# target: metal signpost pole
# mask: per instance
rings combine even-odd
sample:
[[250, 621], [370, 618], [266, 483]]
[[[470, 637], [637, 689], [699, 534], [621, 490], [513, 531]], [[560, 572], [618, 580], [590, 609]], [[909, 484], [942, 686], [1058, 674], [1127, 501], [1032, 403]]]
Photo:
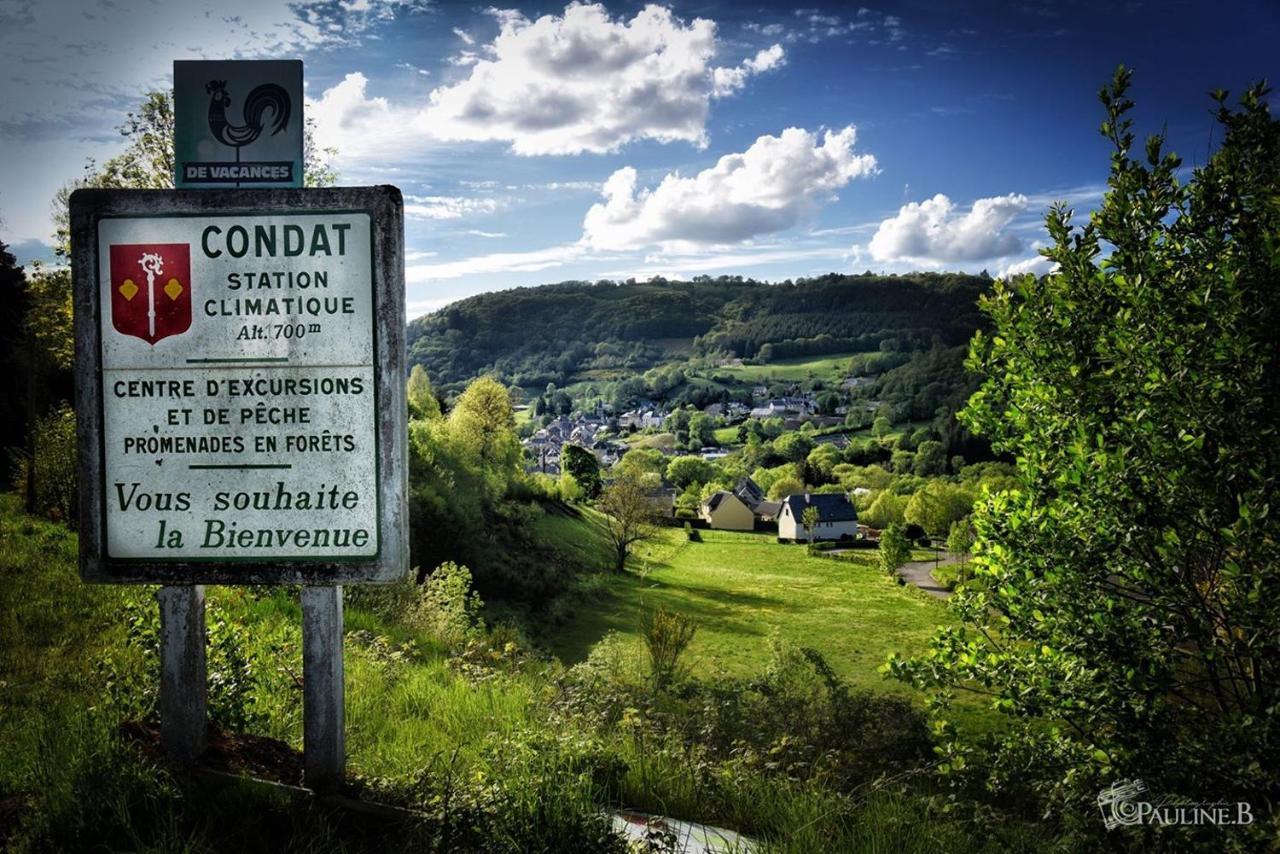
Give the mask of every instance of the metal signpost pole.
[[304, 784], [315, 791], [333, 790], [342, 782], [345, 762], [344, 711], [343, 606], [342, 587], [334, 585], [303, 586], [301, 596], [303, 613], [304, 753]]
[[205, 594], [203, 585], [168, 585], [160, 588], [157, 595], [160, 609], [161, 675], [160, 695], [161, 743], [166, 753], [174, 760], [182, 764], [193, 762], [205, 750], [207, 738], [207, 700], [205, 618]]

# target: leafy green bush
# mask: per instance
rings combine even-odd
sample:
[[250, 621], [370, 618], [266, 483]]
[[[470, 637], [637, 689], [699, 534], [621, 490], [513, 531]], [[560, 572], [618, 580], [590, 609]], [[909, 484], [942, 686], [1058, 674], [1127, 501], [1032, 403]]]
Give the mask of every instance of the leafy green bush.
[[[45, 416], [38, 418], [33, 426], [35, 453], [34, 466], [36, 511], [53, 520], [65, 522], [72, 528], [76, 528], [78, 507], [76, 424], [74, 411], [68, 405], [63, 404]], [[19, 455], [15, 460], [14, 487], [20, 493], [24, 492], [31, 467], [31, 460]]]
[[475, 638], [482, 629], [480, 614], [483, 604], [479, 594], [473, 591], [471, 573], [467, 567], [448, 562], [437, 567], [418, 588], [417, 599], [410, 608], [406, 622], [418, 629], [429, 633], [449, 649], [460, 649], [469, 641]]
[[651, 679], [655, 690], [660, 692], [685, 675], [680, 663], [681, 658], [696, 634], [696, 626], [691, 619], [678, 612], [669, 611], [660, 605], [657, 609], [645, 611], [641, 619], [641, 633], [648, 653]]

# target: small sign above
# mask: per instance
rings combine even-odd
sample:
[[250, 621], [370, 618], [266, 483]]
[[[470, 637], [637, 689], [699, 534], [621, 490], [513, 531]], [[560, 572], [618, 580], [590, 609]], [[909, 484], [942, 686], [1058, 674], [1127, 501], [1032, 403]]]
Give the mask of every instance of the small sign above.
[[178, 188], [303, 187], [304, 120], [303, 115], [303, 63], [299, 60], [239, 61], [199, 61], [174, 61], [175, 181]]

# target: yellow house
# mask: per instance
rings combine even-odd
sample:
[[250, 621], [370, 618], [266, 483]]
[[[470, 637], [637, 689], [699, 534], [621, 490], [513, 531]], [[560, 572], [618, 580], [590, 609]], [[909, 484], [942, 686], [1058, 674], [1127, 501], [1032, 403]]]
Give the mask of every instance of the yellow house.
[[714, 529], [746, 531], [754, 530], [755, 520], [754, 515], [744, 502], [731, 492], [720, 490], [708, 497], [701, 505], [700, 516]]

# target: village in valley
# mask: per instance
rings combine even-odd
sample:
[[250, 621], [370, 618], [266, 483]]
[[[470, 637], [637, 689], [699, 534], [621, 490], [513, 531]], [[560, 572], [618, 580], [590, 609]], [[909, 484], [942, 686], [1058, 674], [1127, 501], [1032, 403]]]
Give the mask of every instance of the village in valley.
[[[693, 436], [682, 446], [661, 439], [672, 412], [661, 401], [641, 400], [633, 407], [617, 413], [608, 403], [598, 403], [593, 411], [576, 410], [566, 416], [530, 413], [529, 403], [516, 408], [531, 415], [524, 432], [533, 431], [522, 439], [527, 473], [561, 476], [561, 459], [566, 444], [588, 450], [605, 471], [620, 463], [632, 447], [655, 448], [668, 462], [686, 456], [714, 464], [741, 450], [754, 429], [764, 436], [764, 422], [777, 418], [783, 431], [804, 431], [815, 444], [843, 452], [850, 445], [849, 431], [869, 420], [858, 416], [848, 417], [852, 406], [860, 413], [874, 413], [881, 404], [875, 400], [843, 402], [830, 408], [832, 415], [820, 415], [819, 391], [804, 391], [798, 383], [753, 386], [735, 399], [708, 404], [701, 410], [682, 409], [678, 421], [700, 411], [713, 432], [713, 444], [703, 445], [699, 436]], [[649, 494], [655, 515], [678, 518], [711, 529], [776, 532], [780, 541], [800, 542], [810, 537], [800, 516], [806, 506], [818, 507], [821, 519], [812, 533], [815, 540], [877, 540], [880, 530], [858, 524], [853, 499], [870, 491], [857, 485], [847, 493], [813, 495], [806, 491], [770, 497], [749, 475], [742, 475], [730, 488], [702, 489], [694, 509], [689, 495], [681, 508], [682, 493], [666, 477], [656, 477]], [[838, 389], [843, 393], [871, 382], [870, 377], [842, 377]], [[742, 359], [725, 360], [725, 366], [743, 367]], [[770, 397], [771, 391], [785, 391], [784, 396]], [[540, 409], [545, 398], [539, 398], [533, 409]]]

